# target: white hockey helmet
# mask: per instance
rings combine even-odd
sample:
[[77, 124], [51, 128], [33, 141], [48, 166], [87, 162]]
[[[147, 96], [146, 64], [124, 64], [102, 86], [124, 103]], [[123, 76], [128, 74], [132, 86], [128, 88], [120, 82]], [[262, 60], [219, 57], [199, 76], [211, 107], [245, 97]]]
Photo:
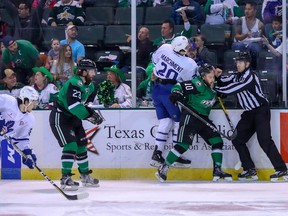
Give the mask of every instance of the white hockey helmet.
[[180, 53], [180, 51], [184, 51], [186, 54], [189, 43], [189, 40], [184, 36], [178, 36], [173, 39], [171, 43], [172, 47], [175, 52]]
[[30, 103], [34, 101], [38, 101], [39, 97], [39, 94], [33, 87], [29, 86], [25, 86], [20, 90], [19, 99], [21, 99], [24, 103], [24, 101], [26, 98], [29, 100], [29, 104]]

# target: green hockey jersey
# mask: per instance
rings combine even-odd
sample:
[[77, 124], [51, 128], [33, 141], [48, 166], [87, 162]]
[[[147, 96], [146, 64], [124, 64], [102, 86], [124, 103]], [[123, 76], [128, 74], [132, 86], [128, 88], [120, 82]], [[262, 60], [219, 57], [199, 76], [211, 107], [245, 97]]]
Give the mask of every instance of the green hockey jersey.
[[208, 86], [205, 83], [201, 77], [196, 77], [190, 81], [186, 81], [181, 83], [178, 83], [174, 85], [171, 91], [172, 92], [176, 90], [182, 92], [185, 98], [184, 101], [186, 105], [190, 106], [193, 110], [202, 115], [207, 116], [208, 116], [212, 108], [216, 101], [216, 92]]
[[95, 88], [94, 84], [92, 81], [89, 85], [85, 85], [85, 84], [82, 79], [77, 75], [75, 75], [72, 77], [64, 84], [59, 93], [57, 101], [58, 106], [66, 111], [82, 120], [88, 117], [90, 114], [84, 105], [91, 95], [93, 95]]

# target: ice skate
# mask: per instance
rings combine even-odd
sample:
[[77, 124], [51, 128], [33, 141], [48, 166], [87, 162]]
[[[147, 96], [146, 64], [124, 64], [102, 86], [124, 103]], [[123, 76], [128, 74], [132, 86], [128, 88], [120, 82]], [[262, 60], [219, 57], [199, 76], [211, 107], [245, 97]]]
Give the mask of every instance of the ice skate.
[[155, 177], [161, 182], [165, 182], [167, 178], [167, 174], [169, 167], [168, 165], [162, 164], [158, 169], [156, 173], [155, 172]]
[[151, 166], [158, 168], [163, 164], [165, 160], [164, 159], [162, 156], [162, 152], [156, 148], [153, 153], [151, 162], [150, 163]]
[[285, 171], [277, 171], [272, 175], [270, 176], [270, 180], [271, 182], [284, 181], [288, 181], [288, 175], [287, 170]]
[[92, 173], [91, 169], [88, 173], [80, 173], [80, 179], [82, 183], [83, 186], [86, 187], [99, 187], [99, 180], [90, 176], [91, 175], [88, 175]]
[[233, 181], [232, 179], [232, 175], [227, 173], [223, 171], [222, 170], [220, 167], [215, 167], [213, 171], [213, 179], [214, 183], [216, 181]]
[[187, 159], [182, 156], [178, 158], [171, 166], [171, 167], [178, 168], [187, 168], [191, 167], [191, 160]]
[[250, 170], [245, 170], [241, 173], [238, 176], [238, 180], [243, 181], [257, 181], [258, 179], [257, 173], [255, 169], [248, 169]]
[[61, 187], [60, 185], [60, 187], [62, 190], [69, 191], [74, 191], [78, 190], [79, 184], [79, 183], [72, 180], [71, 178], [71, 174], [63, 174], [61, 179], [60, 182]]

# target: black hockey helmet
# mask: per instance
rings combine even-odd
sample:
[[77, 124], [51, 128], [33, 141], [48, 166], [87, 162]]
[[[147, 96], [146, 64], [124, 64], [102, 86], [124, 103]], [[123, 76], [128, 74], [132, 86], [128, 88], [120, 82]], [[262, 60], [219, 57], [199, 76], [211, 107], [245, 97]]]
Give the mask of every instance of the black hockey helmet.
[[80, 60], [78, 64], [77, 63], [77, 67], [80, 69], [93, 68], [97, 69], [96, 64], [95, 62], [91, 60], [86, 58], [87, 59], [84, 59]]
[[214, 67], [211, 65], [206, 63], [202, 65], [198, 68], [198, 72], [201, 77], [205, 76], [205, 74], [208, 74], [212, 71], [210, 70], [214, 70]]
[[240, 60], [244, 61], [251, 62], [251, 57], [250, 53], [246, 51], [242, 51], [242, 53], [241, 51], [235, 59], [236, 61], [238, 60], [242, 61]]
[[85, 70], [89, 69], [93, 69], [97, 70], [97, 67], [95, 62], [90, 59], [86, 58], [82, 59], [81, 59], [77, 65], [77, 67], [76, 74], [78, 75], [82, 75], [82, 72]]

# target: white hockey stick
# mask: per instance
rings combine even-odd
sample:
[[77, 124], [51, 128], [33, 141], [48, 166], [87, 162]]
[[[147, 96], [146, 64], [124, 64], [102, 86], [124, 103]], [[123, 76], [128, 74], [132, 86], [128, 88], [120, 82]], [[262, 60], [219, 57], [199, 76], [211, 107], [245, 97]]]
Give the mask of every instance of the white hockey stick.
[[[89, 195], [89, 193], [85, 192], [80, 194], [72, 195], [67, 194], [52, 181], [38, 166], [34, 163], [34, 166], [44, 178], [50, 182], [61, 194], [69, 200], [78, 200], [87, 198]], [[11, 140], [7, 135], [3, 134], [3, 129], [1, 132], [1, 136], [3, 136], [16, 150], [23, 158], [27, 159], [27, 157], [19, 148], [16, 144], [11, 141]], [[31, 161], [35, 162], [33, 160]]]

